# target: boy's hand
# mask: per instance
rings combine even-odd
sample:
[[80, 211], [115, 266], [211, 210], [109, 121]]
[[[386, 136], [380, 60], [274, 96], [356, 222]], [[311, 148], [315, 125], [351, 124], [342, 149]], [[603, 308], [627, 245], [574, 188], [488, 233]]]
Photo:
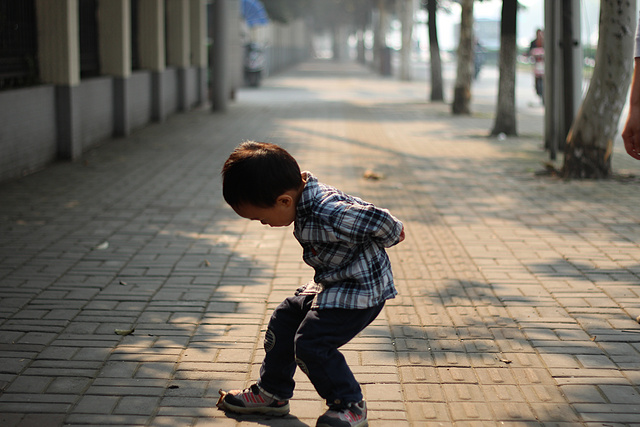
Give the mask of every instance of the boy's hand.
[[398, 243], [400, 243], [405, 240], [405, 234], [404, 225], [403, 227], [400, 234], [399, 238]]
[[630, 156], [636, 159], [640, 160], [640, 106], [631, 106], [630, 108], [628, 117], [621, 135], [624, 142], [625, 149]]

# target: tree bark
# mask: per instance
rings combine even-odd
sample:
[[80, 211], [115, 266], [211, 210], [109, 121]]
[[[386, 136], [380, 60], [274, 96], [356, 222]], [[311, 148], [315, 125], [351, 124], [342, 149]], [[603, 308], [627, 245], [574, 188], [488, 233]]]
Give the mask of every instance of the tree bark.
[[515, 94], [516, 72], [516, 56], [517, 0], [503, 0], [502, 11], [499, 62], [499, 86], [496, 116], [491, 135], [497, 135], [502, 133], [513, 136], [517, 135]]
[[444, 101], [443, 90], [442, 65], [439, 44], [437, 34], [437, 23], [436, 18], [437, 4], [437, 0], [428, 0], [427, 6], [428, 16], [428, 27], [430, 54], [430, 75], [431, 89], [430, 100], [433, 102], [440, 102]]
[[461, 4], [462, 8], [461, 15], [460, 36], [457, 54], [457, 74], [454, 89], [454, 97], [452, 105], [452, 113], [455, 115], [470, 115], [472, 69], [473, 63], [473, 8], [474, 0], [462, 0]]
[[611, 161], [613, 142], [621, 112], [624, 106], [632, 72], [634, 38], [637, 22], [635, 1], [602, 0], [600, 5], [599, 38], [594, 71], [588, 91], [575, 119], [567, 137], [562, 175], [566, 178], [605, 178], [611, 175], [612, 170]]
[[400, 80], [407, 81], [411, 81], [411, 60], [412, 46], [413, 18], [413, 0], [401, 0], [396, 3], [397, 9], [397, 14], [400, 16], [401, 24], [402, 44], [400, 54]]

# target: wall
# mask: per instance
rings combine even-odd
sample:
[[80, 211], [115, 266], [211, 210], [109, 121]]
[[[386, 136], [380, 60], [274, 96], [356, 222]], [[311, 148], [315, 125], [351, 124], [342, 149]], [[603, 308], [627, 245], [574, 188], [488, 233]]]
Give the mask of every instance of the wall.
[[55, 160], [57, 155], [55, 100], [54, 88], [51, 84], [29, 88], [19, 89], [0, 93], [0, 181], [18, 177], [34, 171]]
[[130, 103], [130, 122], [132, 130], [139, 129], [151, 121], [151, 77], [149, 72], [134, 72], [130, 78], [131, 80], [129, 97]]
[[[207, 0], [174, 0], [168, 3], [156, 0], [139, 0], [136, 18], [139, 49], [150, 55], [150, 59], [141, 54], [141, 71], [131, 71], [131, 3], [127, 0], [99, 0], [97, 4], [100, 68], [100, 77], [81, 79], [79, 51], [79, 0], [36, 0], [35, 24], [38, 34], [40, 80], [46, 84], [35, 87], [0, 91], [0, 181], [16, 178], [43, 167], [57, 159], [78, 160], [86, 151], [115, 136], [125, 136], [153, 121], [164, 121], [170, 114], [187, 111], [206, 101], [207, 81], [200, 77], [206, 73], [207, 64], [205, 7]], [[174, 54], [169, 59], [165, 57], [165, 40]], [[177, 11], [183, 14], [178, 19], [172, 19]], [[171, 13], [165, 14], [165, 5], [169, 5]]]
[[113, 132], [113, 83], [111, 78], [104, 77], [83, 80], [80, 86], [79, 97], [81, 117], [80, 118], [80, 134], [83, 152], [94, 146], [99, 142], [112, 136]]
[[[124, 136], [154, 121], [161, 121], [171, 114], [186, 111], [207, 102], [209, 70], [200, 62], [179, 70], [174, 67], [164, 68], [162, 60], [148, 68], [118, 77], [127, 79], [124, 85], [110, 76], [79, 80], [79, 71], [72, 67], [77, 78], [54, 82], [57, 86], [47, 84], [34, 87], [0, 92], [0, 182], [19, 177], [39, 169], [64, 156], [67, 145], [72, 147], [72, 159], [115, 135]], [[263, 32], [268, 35], [269, 56], [272, 60], [267, 74], [276, 72], [306, 58], [310, 44], [303, 20], [290, 25], [270, 24]], [[230, 54], [228, 66], [230, 88], [242, 86], [242, 64], [243, 52], [242, 41], [236, 27], [231, 25]], [[51, 8], [66, 17], [72, 29], [77, 16], [49, 0], [42, 0], [38, 4], [45, 12], [39, 26], [50, 22], [47, 14]], [[71, 106], [66, 105], [64, 110], [56, 111], [56, 94], [62, 88], [72, 88], [69, 100]], [[51, 69], [57, 69], [64, 57], [55, 53], [50, 60]], [[230, 0], [232, 14], [239, 14], [238, 4]], [[66, 59], [69, 66], [77, 66], [77, 58]], [[147, 6], [161, 4], [148, 1]], [[71, 42], [68, 50], [75, 51]], [[157, 16], [164, 16], [160, 8]], [[206, 57], [199, 59], [206, 65]], [[124, 86], [124, 94], [119, 90]], [[161, 54], [164, 49], [157, 48]], [[153, 22], [149, 26], [155, 28]]]

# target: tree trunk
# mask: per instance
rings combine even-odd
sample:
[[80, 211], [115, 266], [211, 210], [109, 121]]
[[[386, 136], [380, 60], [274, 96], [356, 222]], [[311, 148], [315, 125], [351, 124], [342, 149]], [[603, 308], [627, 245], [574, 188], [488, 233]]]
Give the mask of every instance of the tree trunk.
[[365, 33], [367, 32], [367, 28], [371, 23], [371, 16], [372, 14], [371, 5], [368, 1], [366, 5], [359, 1], [356, 5], [356, 11], [355, 13], [357, 29], [357, 46], [356, 50], [357, 54], [357, 61], [362, 64], [366, 64], [366, 60]]
[[374, 62], [376, 71], [382, 75], [390, 75], [391, 71], [389, 68], [390, 66], [389, 58], [385, 56], [387, 48], [386, 39], [386, 33], [388, 22], [388, 13], [385, 0], [378, 0], [378, 19], [376, 27], [374, 30]]
[[397, 3], [398, 10], [397, 12], [401, 21], [401, 25], [402, 43], [400, 55], [400, 79], [404, 81], [411, 81], [411, 58], [412, 44], [413, 18], [413, 0], [402, 0]]
[[503, 133], [507, 135], [517, 135], [516, 122], [515, 88], [516, 78], [516, 56], [517, 0], [503, 0], [502, 10], [501, 25], [499, 69], [499, 86], [496, 116], [494, 126], [490, 135], [497, 135]]
[[340, 61], [342, 58], [341, 52], [342, 53], [340, 44], [342, 40], [341, 41], [341, 37], [340, 31], [341, 29], [338, 24], [334, 22], [331, 26], [332, 53], [332, 57], [334, 61]]
[[365, 64], [366, 63], [365, 52], [366, 51], [364, 41], [364, 37], [365, 29], [361, 28], [360, 27], [357, 31], [357, 42], [356, 46], [357, 58], [357, 62], [361, 64]]
[[428, 16], [428, 27], [430, 54], [430, 75], [431, 89], [430, 100], [433, 102], [444, 102], [443, 89], [442, 66], [439, 45], [437, 34], [436, 9], [437, 11], [437, 0], [428, 0], [427, 6]]
[[594, 71], [587, 94], [580, 108], [567, 137], [562, 175], [566, 178], [604, 178], [611, 175], [611, 156], [613, 149], [613, 142], [621, 112], [624, 106], [632, 72], [634, 38], [637, 20], [635, 1], [602, 0], [600, 4], [599, 37]]
[[471, 89], [473, 58], [473, 8], [474, 0], [462, 0], [461, 4], [462, 8], [461, 14], [460, 35], [459, 43], [457, 53], [457, 73], [454, 91], [454, 97], [452, 105], [452, 113], [456, 115], [470, 115]]

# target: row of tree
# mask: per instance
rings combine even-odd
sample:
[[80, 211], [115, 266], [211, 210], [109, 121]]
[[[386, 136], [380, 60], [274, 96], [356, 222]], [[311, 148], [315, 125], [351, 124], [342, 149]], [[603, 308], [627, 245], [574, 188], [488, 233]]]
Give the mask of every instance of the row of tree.
[[[560, 173], [567, 178], [605, 178], [612, 174], [611, 156], [618, 123], [625, 102], [632, 71], [632, 52], [636, 22], [635, 1], [600, 0], [599, 39], [594, 70], [588, 91], [568, 132], [564, 149], [564, 163]], [[334, 33], [334, 56], [340, 56], [339, 31], [347, 26], [358, 36], [358, 60], [365, 62], [364, 35], [368, 28], [373, 29], [374, 68], [382, 69], [385, 48], [384, 34], [390, 15], [406, 9], [413, 0], [262, 0], [272, 20], [284, 22], [302, 16], [312, 17], [316, 30]], [[517, 51], [516, 40], [518, 0], [503, 0], [502, 9], [499, 60], [499, 79], [495, 119], [489, 135], [517, 135], [517, 121], [515, 95], [516, 63]], [[473, 18], [474, 0], [457, 0], [461, 7], [461, 21], [457, 54], [457, 71], [451, 108], [452, 115], [471, 115], [472, 68], [474, 51]], [[422, 0], [422, 6], [427, 10], [430, 51], [430, 102], [444, 102], [442, 72], [436, 20], [438, 8], [447, 7], [451, 1], [441, 0]], [[413, 18], [407, 19], [407, 13], [399, 12], [403, 28], [403, 43], [407, 42], [406, 33], [410, 34]], [[409, 56], [405, 55], [400, 63], [404, 66]]]

